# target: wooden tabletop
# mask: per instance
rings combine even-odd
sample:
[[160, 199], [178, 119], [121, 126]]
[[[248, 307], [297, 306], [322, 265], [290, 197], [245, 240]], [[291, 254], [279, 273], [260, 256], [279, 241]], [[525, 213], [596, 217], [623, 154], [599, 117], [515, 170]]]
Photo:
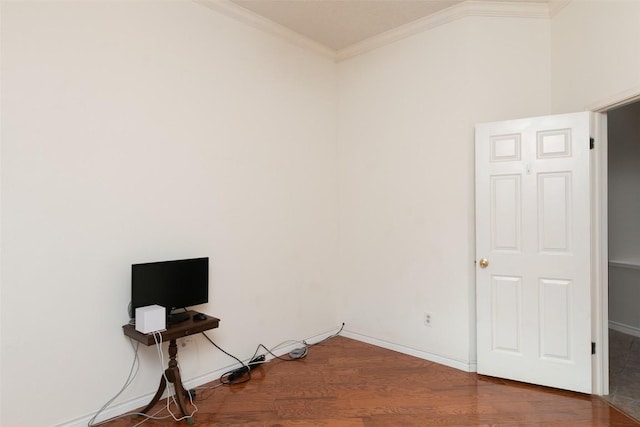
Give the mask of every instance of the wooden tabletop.
[[[189, 315], [188, 320], [167, 326], [167, 329], [161, 332], [163, 342], [203, 332], [207, 330], [213, 329], [219, 326], [220, 319], [207, 315], [205, 320], [194, 320], [194, 315], [199, 314], [197, 311], [186, 311]], [[135, 329], [135, 325], [127, 324], [122, 326], [125, 335], [148, 346], [156, 344], [156, 342], [152, 333], [146, 334], [140, 332]]]

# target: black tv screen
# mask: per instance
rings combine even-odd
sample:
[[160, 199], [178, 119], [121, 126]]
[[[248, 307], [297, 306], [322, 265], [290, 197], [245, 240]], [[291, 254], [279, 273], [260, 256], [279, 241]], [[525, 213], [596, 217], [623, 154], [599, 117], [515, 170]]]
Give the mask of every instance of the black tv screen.
[[136, 308], [155, 304], [165, 307], [168, 317], [174, 309], [186, 308], [208, 302], [209, 258], [201, 258], [134, 264], [132, 265], [131, 288], [131, 307], [134, 314]]

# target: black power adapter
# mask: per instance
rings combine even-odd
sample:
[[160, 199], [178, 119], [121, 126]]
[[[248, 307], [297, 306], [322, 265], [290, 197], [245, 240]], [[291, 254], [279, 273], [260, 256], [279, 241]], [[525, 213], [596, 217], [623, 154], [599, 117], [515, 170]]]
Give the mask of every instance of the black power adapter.
[[254, 358], [249, 362], [247, 366], [243, 366], [233, 371], [228, 375], [227, 380], [231, 382], [247, 374], [251, 370], [265, 362], [265, 355], [259, 355]]
[[265, 355], [260, 355], [258, 356], [257, 356], [250, 361], [249, 364], [250, 369], [252, 369], [257, 366], [265, 362]]

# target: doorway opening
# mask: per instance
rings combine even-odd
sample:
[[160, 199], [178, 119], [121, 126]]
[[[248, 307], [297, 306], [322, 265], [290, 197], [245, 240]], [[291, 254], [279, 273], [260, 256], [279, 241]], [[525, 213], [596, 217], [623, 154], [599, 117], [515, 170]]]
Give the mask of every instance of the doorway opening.
[[637, 223], [640, 218], [640, 193], [638, 189], [640, 185], [640, 100], [617, 108], [607, 111], [607, 214], [608, 278], [609, 394], [605, 397], [613, 404], [633, 417], [640, 419], [640, 346], [640, 224]]

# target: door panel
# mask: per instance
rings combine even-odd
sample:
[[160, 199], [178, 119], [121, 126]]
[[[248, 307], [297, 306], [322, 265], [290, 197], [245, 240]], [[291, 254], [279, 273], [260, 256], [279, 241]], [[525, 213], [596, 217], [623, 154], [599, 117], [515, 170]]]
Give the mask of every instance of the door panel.
[[590, 201], [589, 182], [589, 113], [570, 114], [483, 124], [476, 126], [476, 255], [489, 261], [485, 268], [477, 263], [477, 339], [478, 373], [588, 393], [591, 389]]
[[492, 232], [492, 246], [493, 250], [514, 251], [520, 251], [521, 231], [521, 214], [520, 209], [521, 203], [520, 198], [521, 182], [520, 175], [503, 175], [491, 177], [492, 192], [491, 190], [492, 200], [491, 224]]
[[571, 233], [571, 174], [566, 172], [544, 173], [538, 175], [538, 217], [539, 221], [538, 228], [540, 234], [538, 239], [540, 243], [539, 252], [544, 253], [570, 253]]
[[493, 340], [492, 347], [494, 351], [510, 352], [520, 356], [522, 351], [521, 346], [521, 329], [522, 324], [520, 316], [521, 310], [521, 295], [522, 281], [520, 277], [494, 276], [492, 279], [492, 292]]

